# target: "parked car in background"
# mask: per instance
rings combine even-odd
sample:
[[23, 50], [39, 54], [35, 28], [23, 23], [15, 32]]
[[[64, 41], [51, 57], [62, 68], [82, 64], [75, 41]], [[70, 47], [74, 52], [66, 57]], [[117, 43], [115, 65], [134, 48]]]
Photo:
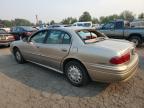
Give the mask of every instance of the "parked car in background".
[[127, 21], [120, 20], [117, 20], [107, 23], [100, 28], [99, 31], [103, 33], [109, 37], [113, 38], [122, 39], [126, 39], [130, 41], [135, 43], [136, 46], [140, 46], [144, 41], [144, 28], [132, 28], [130, 27], [130, 23]]
[[69, 27], [69, 25], [57, 24], [52, 24], [54, 25], [49, 25], [48, 28], [52, 28], [65, 27]]
[[93, 23], [92, 28], [96, 29], [99, 29], [100, 28], [100, 24], [94, 24]]
[[24, 38], [24, 37], [32, 35], [32, 34], [38, 30], [38, 29], [35, 28], [30, 26], [15, 26], [17, 27], [12, 27], [11, 30], [11, 34], [13, 34], [15, 36], [16, 40], [20, 40], [20, 38]]
[[92, 27], [92, 25], [93, 25], [91, 21], [87, 22], [77, 22], [73, 24], [72, 25], [72, 26], [79, 27]]
[[3, 29], [0, 28], [0, 46], [9, 46], [11, 42], [15, 41], [15, 37], [11, 34], [7, 33], [7, 31]]
[[94, 29], [78, 28], [72, 28], [66, 27], [68, 28], [57, 28], [41, 30], [31, 36], [26, 40], [24, 40], [16, 41], [12, 43], [10, 48], [15, 58], [18, 63], [24, 63], [25, 61], [29, 61], [31, 62], [59, 72], [65, 74], [70, 82], [72, 84], [76, 86], [81, 86], [85, 85], [91, 80], [103, 82], [110, 82], [125, 81], [132, 77], [135, 73], [137, 69], [138, 65], [138, 56], [136, 52], [135, 51], [135, 47], [133, 43], [123, 40], [110, 39], [108, 38], [104, 35]]
[[8, 27], [4, 27], [6, 28], [1, 28], [3, 29], [8, 33], [10, 33], [10, 28]]

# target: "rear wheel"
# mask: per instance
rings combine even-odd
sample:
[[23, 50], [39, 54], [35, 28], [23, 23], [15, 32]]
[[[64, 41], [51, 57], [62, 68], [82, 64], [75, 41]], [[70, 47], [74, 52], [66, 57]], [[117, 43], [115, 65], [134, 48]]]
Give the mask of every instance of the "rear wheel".
[[23, 64], [25, 61], [21, 53], [18, 48], [15, 48], [14, 51], [14, 55], [15, 59], [18, 63]]
[[140, 46], [142, 43], [142, 41], [140, 37], [138, 36], [133, 36], [128, 39], [136, 45], [136, 46]]
[[71, 84], [78, 87], [81, 86], [87, 85], [89, 83], [90, 79], [88, 74], [86, 70], [82, 64], [78, 62], [74, 61], [72, 61], [68, 62], [65, 66], [65, 72], [68, 79]]

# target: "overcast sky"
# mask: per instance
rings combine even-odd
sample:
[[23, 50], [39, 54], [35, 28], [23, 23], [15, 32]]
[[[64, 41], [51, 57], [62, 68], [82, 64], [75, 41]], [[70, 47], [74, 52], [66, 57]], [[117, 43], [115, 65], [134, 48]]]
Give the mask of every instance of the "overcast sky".
[[114, 14], [118, 14], [125, 10], [129, 10], [135, 13], [136, 14], [140, 14], [138, 13], [144, 12], [144, 0], [0, 0], [0, 19], [8, 19], [8, 20], [16, 18], [25, 18], [33, 22], [35, 22], [35, 15], [37, 14], [40, 20], [47, 22], [53, 20], [57, 21], [61, 21], [62, 19], [70, 16], [78, 18], [84, 11], [88, 11], [94, 17], [100, 18], [98, 17], [103, 16]]

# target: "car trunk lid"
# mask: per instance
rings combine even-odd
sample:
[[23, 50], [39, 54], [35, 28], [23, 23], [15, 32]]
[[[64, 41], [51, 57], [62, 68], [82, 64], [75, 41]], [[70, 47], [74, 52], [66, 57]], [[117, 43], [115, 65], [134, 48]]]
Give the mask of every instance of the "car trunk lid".
[[132, 48], [134, 48], [134, 45], [131, 43], [125, 40], [113, 39], [107, 39], [99, 42], [97, 42], [94, 44], [92, 45], [96, 46], [111, 50], [112, 51], [120, 52], [118, 53], [121, 54], [127, 51]]

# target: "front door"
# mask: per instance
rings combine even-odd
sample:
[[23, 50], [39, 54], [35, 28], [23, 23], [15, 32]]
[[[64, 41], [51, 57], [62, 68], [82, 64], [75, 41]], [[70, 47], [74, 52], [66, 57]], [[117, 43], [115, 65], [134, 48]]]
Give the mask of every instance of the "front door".
[[40, 54], [41, 54], [39, 49], [42, 44], [43, 46], [47, 33], [47, 31], [45, 30], [41, 31], [40, 31], [35, 34], [30, 38], [29, 42], [25, 42], [21, 49], [24, 49], [22, 51], [23, 55], [25, 58], [26, 59], [34, 62], [41, 63], [41, 59]]

